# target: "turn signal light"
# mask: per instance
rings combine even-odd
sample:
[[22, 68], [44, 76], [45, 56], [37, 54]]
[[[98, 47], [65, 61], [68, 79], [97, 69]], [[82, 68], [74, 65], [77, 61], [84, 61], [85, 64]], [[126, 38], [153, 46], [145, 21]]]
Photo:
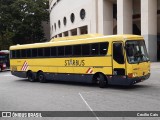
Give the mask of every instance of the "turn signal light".
[[131, 78], [133, 78], [133, 73], [128, 73], [128, 77]]

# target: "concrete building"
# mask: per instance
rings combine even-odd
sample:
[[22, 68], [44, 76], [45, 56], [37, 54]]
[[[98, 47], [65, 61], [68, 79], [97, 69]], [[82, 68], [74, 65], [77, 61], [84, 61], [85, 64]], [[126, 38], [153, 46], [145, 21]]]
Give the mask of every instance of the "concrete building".
[[100, 33], [105, 35], [122, 34], [134, 34], [143, 35], [145, 39], [149, 54], [152, 61], [157, 61], [157, 58], [160, 59], [160, 0], [49, 0], [50, 4], [50, 32], [51, 38], [55, 37], [71, 36], [84, 34], [91, 33]]

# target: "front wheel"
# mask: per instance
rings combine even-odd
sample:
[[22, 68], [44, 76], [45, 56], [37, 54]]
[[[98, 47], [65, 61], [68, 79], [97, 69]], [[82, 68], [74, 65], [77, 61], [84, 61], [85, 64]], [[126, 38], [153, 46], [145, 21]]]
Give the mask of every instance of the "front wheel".
[[100, 74], [97, 76], [97, 81], [99, 85], [100, 88], [104, 88], [107, 87], [108, 83], [106, 77], [104, 75]]

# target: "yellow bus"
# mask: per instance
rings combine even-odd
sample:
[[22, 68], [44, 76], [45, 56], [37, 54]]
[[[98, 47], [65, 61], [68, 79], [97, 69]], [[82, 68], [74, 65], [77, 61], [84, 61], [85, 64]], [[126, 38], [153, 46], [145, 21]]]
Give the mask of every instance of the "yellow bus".
[[76, 36], [59, 38], [51, 39], [50, 42], [11, 46], [10, 49], [10, 57], [11, 73], [16, 76], [23, 78], [28, 78], [32, 82], [38, 80], [43, 83], [49, 80], [73, 81], [77, 82], [96, 83], [102, 88], [108, 85], [132, 85], [139, 82], [146, 80], [150, 77], [150, 60], [146, 48], [144, 39], [142, 36], [132, 35], [119, 35], [105, 36], [97, 34], [90, 34], [88, 35]]

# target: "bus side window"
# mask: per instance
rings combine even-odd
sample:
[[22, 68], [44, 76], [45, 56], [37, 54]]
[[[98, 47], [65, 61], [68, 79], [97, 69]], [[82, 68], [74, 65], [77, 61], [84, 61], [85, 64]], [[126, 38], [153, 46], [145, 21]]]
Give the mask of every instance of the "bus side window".
[[16, 51], [15, 50], [11, 51], [12, 55], [11, 53], [11, 58], [16, 58]]
[[32, 49], [32, 57], [37, 57], [37, 49]]
[[113, 58], [116, 62], [120, 64], [124, 64], [124, 58], [123, 47], [122, 43], [114, 43], [113, 46]]
[[72, 46], [65, 46], [65, 56], [72, 56], [72, 53], [73, 49], [72, 51]]
[[81, 45], [77, 45], [73, 46], [73, 55], [76, 56], [81, 56]]
[[56, 57], [57, 55], [57, 47], [52, 47], [51, 50], [51, 55], [52, 57]]
[[26, 50], [21, 50], [21, 54], [22, 52], [21, 56], [22, 58], [26, 58]]
[[64, 46], [60, 46], [62, 47], [58, 47], [58, 56], [61, 56], [59, 57], [64, 56]]
[[91, 55], [95, 56], [99, 55], [99, 44], [97, 43], [93, 44], [91, 44]]
[[38, 57], [43, 57], [43, 48], [38, 48]]
[[89, 56], [90, 54], [90, 45], [88, 44], [84, 44], [86, 45], [82, 45], [82, 56]]
[[31, 56], [31, 49], [28, 49], [27, 52], [27, 58], [30, 58]]
[[44, 56], [46, 57], [50, 57], [50, 52], [51, 54], [50, 48], [44, 48]]
[[21, 58], [21, 50], [17, 50], [16, 53], [16, 58]]
[[100, 55], [106, 55], [108, 51], [108, 47], [109, 43], [105, 42], [106, 43], [100, 43]]

